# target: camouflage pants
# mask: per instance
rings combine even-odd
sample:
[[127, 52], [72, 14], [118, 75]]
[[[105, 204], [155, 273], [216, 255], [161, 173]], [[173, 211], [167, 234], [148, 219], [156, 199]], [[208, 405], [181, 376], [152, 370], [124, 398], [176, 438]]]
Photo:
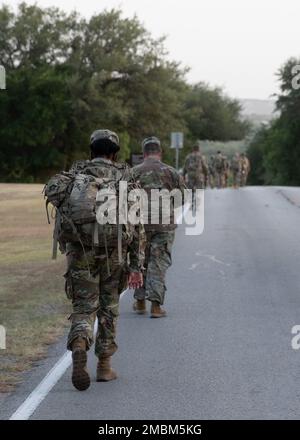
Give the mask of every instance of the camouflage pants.
[[163, 305], [164, 301], [166, 288], [165, 283], [166, 270], [172, 265], [171, 251], [175, 236], [175, 230], [171, 231], [166, 231], [162, 232], [158, 231], [147, 231], [147, 243], [145, 253], [145, 258], [144, 287], [135, 290], [134, 297], [137, 299], [146, 299], [150, 301], [156, 301]]
[[201, 175], [196, 177], [190, 176], [188, 176], [187, 183], [187, 187], [190, 189], [204, 189], [206, 186], [206, 180], [204, 175]]
[[[119, 296], [126, 286], [126, 274], [123, 266], [120, 266], [118, 259], [118, 253], [116, 249], [108, 249], [108, 257], [103, 249], [96, 254], [94, 248], [86, 247], [84, 253], [80, 243], [67, 243], [67, 257], [68, 269], [65, 275], [66, 281], [66, 293], [68, 298], [72, 300], [73, 312], [70, 318], [71, 322], [71, 327], [68, 338], [68, 349], [71, 350], [72, 341], [79, 337], [86, 338], [88, 350], [93, 342], [93, 333], [95, 318], [98, 317], [98, 326], [95, 345], [95, 354], [99, 356], [105, 353], [111, 355], [117, 350], [117, 345], [115, 341], [117, 318], [119, 314]], [[123, 257], [126, 258], [127, 249], [123, 249]], [[107, 271], [109, 266], [110, 273]]]
[[236, 187], [240, 185], [240, 180], [241, 182], [240, 176], [240, 172], [238, 171], [233, 170], [232, 173], [233, 182], [233, 186]]
[[217, 170], [216, 175], [216, 184], [217, 188], [224, 188], [225, 186], [225, 173], [223, 172], [218, 172]]
[[215, 173], [210, 173], [209, 176], [209, 184], [210, 188], [214, 188], [215, 186]]
[[240, 178], [241, 186], [245, 186], [247, 182], [248, 174], [247, 172], [242, 172], [241, 175], [241, 180]]

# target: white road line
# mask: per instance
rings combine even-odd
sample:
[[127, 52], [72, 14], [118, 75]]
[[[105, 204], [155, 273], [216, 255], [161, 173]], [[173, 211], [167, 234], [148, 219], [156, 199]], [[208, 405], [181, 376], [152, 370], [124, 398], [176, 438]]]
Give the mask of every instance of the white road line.
[[44, 399], [54, 386], [59, 380], [72, 363], [72, 356], [70, 350], [63, 355], [40, 383], [27, 398], [16, 411], [12, 415], [9, 420], [28, 420], [29, 418]]
[[[60, 379], [71, 365], [72, 363], [72, 355], [70, 351], [67, 351], [57, 362], [45, 377], [26, 399], [20, 406], [12, 415], [9, 420], [28, 420], [37, 408]], [[126, 289], [125, 291], [120, 294], [120, 299], [130, 290]], [[95, 327], [96, 329], [97, 322], [95, 322]]]
[[[72, 363], [72, 359], [71, 352], [67, 351], [57, 362], [54, 366], [48, 373], [45, 377], [26, 399], [20, 406], [12, 415], [9, 420], [28, 420], [37, 408], [60, 379], [71, 365]], [[190, 205], [187, 205], [184, 209], [182, 213], [178, 216], [177, 221], [179, 223], [181, 222]], [[121, 293], [120, 298], [121, 299], [123, 295], [129, 291], [129, 289], [127, 289]], [[95, 323], [95, 329], [97, 324]]]

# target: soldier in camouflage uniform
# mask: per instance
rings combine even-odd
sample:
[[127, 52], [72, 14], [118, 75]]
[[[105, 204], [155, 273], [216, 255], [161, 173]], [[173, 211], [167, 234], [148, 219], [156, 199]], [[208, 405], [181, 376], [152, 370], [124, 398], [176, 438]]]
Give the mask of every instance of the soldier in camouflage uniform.
[[226, 156], [221, 153], [219, 150], [215, 156], [215, 161], [214, 159], [216, 174], [216, 182], [217, 188], [224, 188], [226, 183], [226, 175], [228, 168], [228, 164]]
[[160, 307], [164, 302], [166, 289], [165, 280], [166, 272], [172, 262], [171, 253], [175, 235], [175, 229], [177, 225], [174, 221], [174, 208], [178, 207], [173, 200], [172, 204], [170, 224], [162, 224], [161, 218], [157, 224], [151, 223], [151, 198], [151, 189], [172, 191], [177, 188], [182, 199], [180, 206], [183, 204], [185, 186], [182, 178], [174, 168], [161, 162], [162, 151], [160, 141], [155, 137], [150, 137], [143, 141], [144, 162], [134, 167], [133, 170], [134, 177], [146, 192], [150, 203], [148, 210], [148, 224], [144, 224], [147, 237], [147, 243], [145, 253], [145, 262], [144, 283], [143, 287], [135, 290], [134, 296], [136, 300], [134, 304], [134, 310], [139, 314], [144, 314], [146, 311], [146, 305], [145, 298], [151, 302], [151, 318], [157, 318], [164, 317], [167, 313]]
[[248, 175], [250, 171], [250, 162], [245, 153], [242, 153], [240, 157], [241, 176], [241, 186], [245, 186], [247, 182]]
[[231, 162], [231, 170], [233, 181], [233, 186], [236, 190], [238, 188], [240, 184], [241, 174], [241, 163], [240, 156], [238, 152], [236, 152]]
[[228, 185], [228, 181], [230, 173], [230, 165], [229, 161], [227, 157], [225, 157], [225, 165], [224, 182], [224, 187], [226, 188]]
[[[110, 365], [111, 357], [117, 350], [117, 345], [115, 339], [117, 318], [119, 314], [119, 300], [120, 294], [126, 287], [128, 281], [129, 287], [134, 288], [140, 287], [143, 283], [141, 270], [143, 265], [143, 250], [145, 246], [145, 234], [143, 235], [139, 226], [135, 228], [135, 239], [128, 245], [122, 245], [123, 262], [127, 261], [127, 253], [129, 252], [129, 266], [119, 263], [117, 245], [108, 249], [103, 246], [97, 248], [84, 246], [84, 250], [80, 243], [67, 243], [66, 248], [68, 267], [66, 275], [66, 294], [72, 300], [73, 312], [70, 318], [71, 322], [71, 327], [68, 338], [68, 349], [72, 350], [73, 364], [72, 383], [78, 390], [86, 390], [90, 384], [90, 378], [86, 367], [87, 353], [93, 342], [93, 333], [95, 318], [98, 317], [98, 326], [95, 345], [95, 353], [99, 360], [97, 367], [97, 381], [108, 381], [116, 379], [117, 375]], [[70, 170], [73, 173], [87, 173], [87, 162], [91, 171], [91, 162], [94, 176], [120, 180], [132, 181], [131, 171], [126, 165], [115, 162], [119, 144], [118, 135], [108, 130], [96, 130], [91, 137], [91, 153], [92, 161], [81, 161], [75, 163]]]
[[183, 175], [186, 180], [188, 188], [193, 189], [201, 189], [205, 188], [208, 176], [208, 168], [205, 156], [201, 154], [199, 142], [194, 145], [193, 150], [186, 158], [183, 169]]
[[209, 159], [208, 166], [209, 180], [209, 184], [210, 188], [214, 188], [215, 186], [215, 179], [216, 175], [215, 162], [214, 157], [212, 154]]

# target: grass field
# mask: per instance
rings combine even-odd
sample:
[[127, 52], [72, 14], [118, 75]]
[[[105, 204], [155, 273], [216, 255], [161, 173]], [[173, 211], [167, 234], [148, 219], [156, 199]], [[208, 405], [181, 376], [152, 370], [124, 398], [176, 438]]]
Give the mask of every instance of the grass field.
[[52, 233], [53, 225], [49, 226], [46, 217], [45, 205], [42, 194], [43, 186], [34, 184], [0, 184], [0, 325], [6, 326], [6, 350], [0, 349], [0, 392], [9, 392], [22, 378], [21, 373], [29, 368], [38, 360], [45, 356], [48, 345], [54, 342], [63, 332], [66, 325], [70, 307], [64, 295], [64, 280], [62, 276], [65, 270], [64, 256], [59, 256], [56, 262], [51, 260], [52, 244]]

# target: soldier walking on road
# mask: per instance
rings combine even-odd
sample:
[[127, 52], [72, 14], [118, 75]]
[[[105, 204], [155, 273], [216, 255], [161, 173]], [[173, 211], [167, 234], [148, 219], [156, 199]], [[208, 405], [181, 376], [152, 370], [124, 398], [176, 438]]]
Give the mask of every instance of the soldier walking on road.
[[157, 224], [152, 223], [150, 214], [153, 209], [151, 202], [151, 190], [166, 190], [171, 191], [175, 189], [179, 190], [183, 201], [185, 185], [182, 178], [175, 169], [161, 161], [162, 153], [161, 143], [157, 137], [151, 137], [145, 139], [142, 144], [144, 157], [143, 163], [133, 168], [133, 174], [135, 179], [146, 192], [150, 201], [148, 212], [148, 224], [144, 224], [147, 238], [147, 243], [145, 253], [145, 260], [144, 283], [143, 287], [136, 289], [134, 293], [135, 302], [133, 308], [138, 314], [142, 314], [146, 313], [146, 299], [151, 302], [151, 318], [158, 318], [164, 317], [167, 313], [161, 307], [164, 303], [166, 287], [165, 283], [166, 271], [170, 267], [172, 262], [171, 253], [175, 235], [176, 221], [174, 221], [174, 208], [176, 208], [174, 200], [171, 198], [171, 220], [169, 224], [163, 224], [160, 211], [160, 218]]
[[[51, 202], [55, 194], [56, 182], [61, 180], [70, 182], [65, 196], [61, 202], [61, 192], [58, 187], [59, 203], [53, 203], [57, 208], [57, 218], [63, 219], [58, 228], [60, 232], [69, 228], [69, 237], [58, 236], [61, 248], [66, 251], [68, 266], [66, 276], [66, 296], [72, 300], [71, 328], [69, 333], [67, 348], [72, 351], [73, 365], [72, 381], [75, 388], [85, 390], [90, 386], [90, 378], [87, 368], [87, 353], [93, 342], [94, 321], [98, 317], [98, 326], [95, 345], [95, 353], [98, 358], [97, 373], [97, 381], [108, 381], [116, 379], [117, 375], [111, 367], [111, 356], [118, 350], [115, 342], [120, 293], [127, 287], [136, 288], [142, 285], [143, 250], [145, 246], [145, 235], [140, 225], [126, 225], [126, 241], [124, 237], [124, 226], [100, 225], [95, 218], [95, 204], [98, 199], [99, 187], [118, 185], [120, 181], [134, 182], [131, 172], [127, 165], [116, 162], [116, 156], [119, 149], [119, 140], [116, 134], [108, 130], [96, 130], [91, 137], [91, 161], [75, 161], [69, 173], [63, 173], [52, 178], [46, 188], [45, 194]], [[85, 222], [86, 211], [89, 211], [89, 220]], [[68, 211], [70, 205], [72, 210]]]
[[225, 187], [226, 177], [226, 173], [228, 168], [226, 156], [221, 153], [221, 151], [218, 151], [216, 156], [215, 157], [215, 161], [216, 179], [216, 184], [218, 189], [223, 188]]
[[209, 181], [209, 185], [212, 190], [215, 186], [216, 182], [215, 183], [216, 177], [215, 160], [214, 156], [212, 154], [209, 159], [208, 165]]
[[224, 186], [226, 189], [228, 185], [228, 181], [230, 172], [230, 164], [226, 156], [225, 159], [225, 165], [224, 182]]
[[245, 153], [242, 153], [240, 158], [241, 164], [241, 186], [245, 186], [247, 182], [247, 180], [250, 170], [250, 162]]
[[186, 157], [183, 169], [183, 175], [185, 178], [188, 188], [195, 190], [196, 189], [201, 189], [205, 188], [208, 176], [208, 168], [205, 156], [201, 154], [199, 142], [194, 145], [192, 153], [191, 153]]
[[233, 181], [233, 188], [237, 189], [238, 188], [240, 184], [241, 174], [241, 163], [240, 154], [237, 152], [236, 152], [233, 157], [231, 163], [231, 169]]

